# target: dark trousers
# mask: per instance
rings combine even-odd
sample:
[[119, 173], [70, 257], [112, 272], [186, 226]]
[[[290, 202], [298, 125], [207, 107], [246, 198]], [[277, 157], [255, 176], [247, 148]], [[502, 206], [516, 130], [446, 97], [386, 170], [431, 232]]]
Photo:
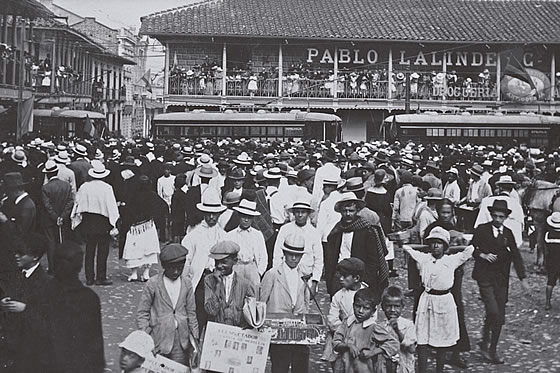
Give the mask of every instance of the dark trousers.
[[43, 233], [45, 237], [46, 241], [47, 249], [48, 269], [51, 274], [54, 270], [54, 266], [53, 261], [55, 251], [59, 248], [61, 244], [61, 240], [67, 239], [68, 227], [64, 225], [60, 227], [56, 225], [51, 225], [43, 228]]
[[[110, 235], [107, 233], [87, 233], [86, 236], [85, 269], [86, 281], [92, 281], [96, 280], [101, 281], [106, 279], [107, 271], [107, 260], [109, 252], [110, 240]], [[96, 269], [95, 276], [94, 273], [94, 268]]]
[[309, 359], [310, 351], [308, 346], [304, 345], [286, 345], [270, 344], [270, 354], [272, 369], [272, 373], [287, 373], [291, 370], [292, 373], [309, 373]]
[[508, 291], [507, 284], [500, 284], [496, 282], [478, 282], [480, 294], [486, 310], [485, 324], [491, 331], [501, 327], [505, 322], [505, 308], [507, 301], [507, 293]]

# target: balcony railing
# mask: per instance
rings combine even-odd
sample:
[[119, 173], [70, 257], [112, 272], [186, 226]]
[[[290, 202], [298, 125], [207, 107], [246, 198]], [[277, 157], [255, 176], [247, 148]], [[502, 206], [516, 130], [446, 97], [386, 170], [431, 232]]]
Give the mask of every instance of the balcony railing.
[[[406, 98], [406, 83], [401, 80], [394, 79], [390, 86], [388, 80], [361, 79], [363, 80], [350, 79], [346, 76], [341, 76], [337, 83], [332, 79], [310, 79], [303, 77], [296, 79], [285, 75], [282, 80], [282, 92], [279, 96], [279, 83], [278, 78], [261, 78], [253, 79], [235, 76], [227, 76], [226, 81], [225, 95], [232, 97], [272, 97], [299, 98], [330, 98], [362, 100], [367, 99], [376, 99], [383, 100], [387, 99], [402, 100]], [[471, 101], [496, 101], [498, 97], [497, 89], [494, 82], [483, 82], [465, 81], [459, 84], [438, 84], [429, 79], [423, 80], [410, 80], [410, 99], [435, 101], [442, 100]], [[219, 77], [204, 78], [180, 75], [172, 75], [169, 79], [169, 95], [199, 96], [221, 96], [223, 89], [223, 78]], [[560, 91], [556, 89], [554, 97], [557, 102], [560, 98]]]

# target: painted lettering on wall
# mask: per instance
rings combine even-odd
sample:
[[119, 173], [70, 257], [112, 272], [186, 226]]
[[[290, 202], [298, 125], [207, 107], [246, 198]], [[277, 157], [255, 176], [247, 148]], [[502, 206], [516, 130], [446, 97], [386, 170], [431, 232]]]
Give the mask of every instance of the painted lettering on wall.
[[[422, 66], [441, 67], [444, 63], [448, 66], [491, 67], [497, 66], [498, 56], [497, 52], [456, 51], [442, 52], [427, 52], [421, 51], [410, 54], [405, 50], [401, 50], [396, 53], [397, 58], [395, 59], [394, 64], [404, 66]], [[373, 64], [379, 62], [379, 54], [377, 50], [373, 49], [366, 50], [360, 49], [349, 49], [345, 48], [329, 49], [307, 48], [307, 62], [310, 63], [318, 62], [322, 64], [334, 64], [336, 56], [339, 64], [352, 64], [356, 65]], [[522, 57], [523, 66], [530, 67], [534, 66], [534, 54], [530, 52], [525, 52]]]

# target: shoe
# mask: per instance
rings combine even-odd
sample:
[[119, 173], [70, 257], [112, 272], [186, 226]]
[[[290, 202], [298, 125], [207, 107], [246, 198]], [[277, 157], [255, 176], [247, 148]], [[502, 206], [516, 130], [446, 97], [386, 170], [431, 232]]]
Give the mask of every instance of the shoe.
[[491, 353], [489, 353], [490, 357], [490, 362], [495, 365], [504, 364], [504, 360], [495, 352]]
[[95, 285], [102, 286], [108, 286], [113, 284], [113, 282], [109, 280], [105, 279], [103, 280], [99, 280], [95, 281]]
[[389, 277], [392, 278], [398, 278], [399, 276], [399, 274], [395, 271], [390, 271], [389, 273]]
[[454, 358], [453, 357], [449, 359], [447, 363], [453, 366], [457, 367], [461, 369], [466, 369], [468, 368], [468, 364], [466, 360], [463, 358], [459, 356]]
[[87, 280], [86, 283], [87, 286], [91, 286], [94, 285], [94, 281], [92, 280]]

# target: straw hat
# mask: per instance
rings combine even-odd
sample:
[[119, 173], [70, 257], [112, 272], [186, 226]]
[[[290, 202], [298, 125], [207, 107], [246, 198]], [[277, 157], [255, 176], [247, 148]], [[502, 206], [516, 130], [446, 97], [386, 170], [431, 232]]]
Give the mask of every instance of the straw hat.
[[502, 175], [496, 183], [496, 185], [515, 185], [516, 183], [517, 182], [513, 181], [511, 176], [507, 175]]
[[74, 153], [75, 153], [80, 156], [84, 156], [83, 157], [87, 156], [87, 149], [84, 145], [78, 144], [77, 144], [74, 149]]
[[54, 161], [52, 160], [48, 160], [45, 164], [43, 169], [42, 172], [44, 173], [48, 173], [57, 172], [59, 168], [58, 164]]
[[93, 160], [91, 163], [92, 167], [88, 171], [89, 176], [95, 179], [102, 179], [109, 175], [110, 174], [110, 170], [106, 169], [104, 164], [101, 161], [97, 160]]
[[282, 249], [284, 252], [303, 255], [305, 247], [305, 240], [304, 236], [300, 235], [293, 234], [289, 234], [285, 238]]
[[356, 203], [358, 207], [358, 210], [362, 209], [365, 205], [365, 201], [362, 200], [357, 198], [353, 192], [346, 192], [342, 194], [342, 198], [335, 204], [334, 208], [336, 212], [340, 212], [340, 209], [343, 204], [353, 202], [351, 203]]
[[212, 188], [208, 188], [202, 196], [202, 202], [197, 204], [197, 209], [203, 212], [214, 213], [220, 213], [226, 210], [226, 206], [222, 205], [220, 197], [218, 191]]
[[289, 213], [290, 212], [292, 212], [296, 209], [307, 210], [311, 212], [314, 211], [309, 202], [303, 201], [297, 201], [293, 203], [291, 207], [288, 208]]
[[217, 176], [218, 175], [218, 171], [208, 164], [209, 165], [203, 165], [195, 170], [195, 174], [202, 178], [212, 178]]
[[282, 175], [281, 171], [279, 167], [274, 167], [264, 172], [264, 177], [267, 179], [280, 179]]
[[256, 202], [244, 199], [239, 203], [240, 204], [232, 209], [244, 215], [253, 216], [260, 216], [261, 214], [257, 210], [257, 206]]
[[559, 230], [560, 228], [560, 212], [554, 212], [554, 213], [550, 215], [547, 219], [547, 222], [549, 226], [556, 230]]

